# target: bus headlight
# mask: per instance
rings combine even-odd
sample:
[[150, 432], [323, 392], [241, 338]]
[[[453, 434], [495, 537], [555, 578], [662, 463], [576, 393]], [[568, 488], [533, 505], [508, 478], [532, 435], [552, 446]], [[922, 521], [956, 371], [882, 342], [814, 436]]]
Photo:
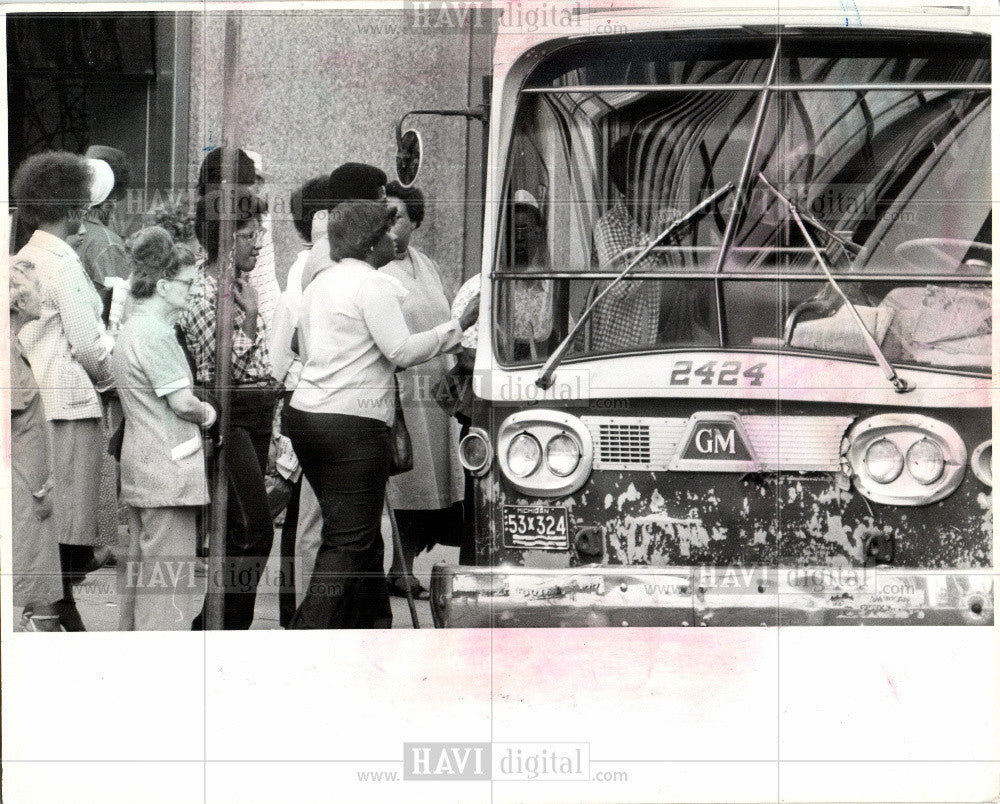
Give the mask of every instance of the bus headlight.
[[865, 452], [864, 463], [868, 473], [875, 482], [882, 484], [890, 483], [901, 474], [904, 462], [903, 457], [899, 449], [893, 442], [886, 438], [882, 438], [872, 443]]
[[559, 497], [570, 494], [583, 486], [592, 471], [594, 452], [593, 436], [582, 420], [576, 416], [559, 411], [546, 409], [532, 409], [513, 414], [503, 421], [497, 431], [495, 451], [502, 474], [519, 493], [539, 497]]
[[925, 485], [931, 484], [939, 478], [944, 470], [944, 457], [939, 445], [925, 437], [911, 445], [906, 454], [906, 468], [916, 481]]
[[550, 440], [546, 446], [545, 455], [548, 468], [559, 477], [567, 477], [574, 471], [579, 463], [581, 452], [576, 440], [566, 433], [561, 433]]
[[461, 441], [459, 447], [459, 459], [465, 469], [475, 476], [480, 476], [488, 470], [493, 458], [493, 450], [487, 433], [479, 428], [473, 427]]
[[991, 440], [980, 444], [973, 452], [970, 459], [970, 463], [973, 473], [980, 481], [992, 488], [992, 455]]
[[847, 432], [843, 454], [849, 466], [855, 488], [866, 497], [876, 502], [893, 505], [924, 505], [943, 499], [958, 487], [964, 476], [968, 454], [961, 436], [948, 424], [921, 414], [899, 413], [876, 415], [855, 423]]
[[519, 478], [527, 477], [537, 469], [541, 461], [541, 446], [535, 437], [526, 433], [521, 433], [512, 440], [507, 452], [507, 462], [510, 472], [515, 476]]

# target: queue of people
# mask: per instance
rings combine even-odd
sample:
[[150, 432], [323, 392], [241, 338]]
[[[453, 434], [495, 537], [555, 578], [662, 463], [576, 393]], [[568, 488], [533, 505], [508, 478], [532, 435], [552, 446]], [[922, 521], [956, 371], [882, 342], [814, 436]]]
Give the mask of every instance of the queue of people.
[[[10, 263], [15, 602], [24, 631], [85, 630], [72, 590], [87, 573], [115, 559], [96, 537], [101, 460], [113, 453], [128, 544], [118, 557], [120, 630], [196, 630], [206, 626], [205, 552], [211, 477], [221, 471], [228, 487], [222, 605], [224, 629], [249, 629], [275, 534], [266, 476], [277, 443], [282, 473], [293, 485], [281, 537], [281, 625], [290, 628], [379, 628], [391, 626], [390, 594], [427, 594], [413, 576], [413, 556], [439, 541], [460, 545], [468, 517], [462, 506], [467, 484], [457, 457], [458, 423], [423, 393], [447, 375], [479, 310], [472, 295], [454, 312], [435, 262], [409, 242], [426, 215], [422, 192], [393, 183], [377, 167], [353, 162], [314, 177], [291, 195], [293, 221], [306, 246], [290, 265], [285, 292], [279, 293], [259, 156], [238, 150], [236, 186], [221, 192], [222, 149], [210, 151], [199, 172], [193, 222], [182, 208], [155, 210], [156, 225], [126, 232], [116, 206], [130, 180], [123, 153], [98, 145], [86, 156], [54, 151], [30, 157], [16, 170], [12, 195], [27, 238]], [[231, 257], [231, 409], [224, 467], [214, 460], [219, 402], [214, 398], [219, 286]], [[413, 443], [413, 469], [390, 478], [390, 434], [400, 404]], [[382, 523], [387, 495], [399, 525], [402, 550], [394, 550], [389, 578], [383, 571]], [[223, 242], [223, 218], [234, 221], [232, 242]]]

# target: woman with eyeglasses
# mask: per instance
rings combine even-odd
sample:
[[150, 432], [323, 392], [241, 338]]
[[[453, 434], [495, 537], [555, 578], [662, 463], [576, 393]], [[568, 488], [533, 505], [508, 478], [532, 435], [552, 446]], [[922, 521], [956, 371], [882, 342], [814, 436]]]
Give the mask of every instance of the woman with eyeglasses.
[[187, 247], [175, 244], [169, 234], [161, 227], [148, 227], [129, 240], [128, 253], [132, 274], [130, 292], [134, 303], [120, 331], [113, 357], [113, 369], [125, 416], [125, 426], [121, 457], [121, 502], [132, 507], [130, 543], [124, 575], [124, 593], [120, 601], [120, 630], [188, 630], [203, 604], [204, 588], [195, 578], [197, 513], [209, 501], [201, 429], [215, 423], [216, 410], [193, 395], [193, 377], [172, 325], [178, 313], [186, 307], [190, 290], [197, 276], [194, 254]]
[[[178, 321], [195, 368], [196, 385], [211, 388], [215, 385], [217, 296], [224, 259], [231, 250], [236, 274], [233, 283], [230, 433], [227, 444], [227, 472], [229, 479], [229, 497], [227, 521], [224, 603], [224, 628], [228, 630], [248, 630], [253, 619], [257, 588], [269, 555], [274, 535], [264, 480], [275, 405], [281, 388], [272, 378], [267, 327], [259, 311], [257, 293], [246, 277], [256, 264], [263, 236], [261, 222], [268, 205], [242, 186], [231, 193], [210, 192], [198, 199], [195, 219], [196, 235], [206, 254], [206, 260], [198, 267], [187, 304]], [[235, 222], [235, 234], [231, 243], [221, 243], [221, 222], [227, 215]], [[201, 614], [192, 625], [196, 630], [204, 627]]]
[[400, 304], [408, 292], [397, 280], [377, 270], [392, 260], [396, 246], [390, 232], [396, 214], [381, 201], [349, 201], [329, 212], [328, 229], [331, 263], [319, 272], [304, 292], [299, 317], [299, 342], [303, 369], [283, 419], [284, 431], [291, 439], [307, 480], [318, 496], [323, 519], [321, 543], [305, 598], [290, 622], [290, 628], [389, 628], [392, 616], [383, 568], [383, 547], [380, 524], [391, 456], [389, 432], [395, 416], [394, 369], [418, 364], [458, 345], [463, 327], [470, 326], [478, 309], [458, 320], [450, 319], [422, 332], [410, 333]]
[[[195, 211], [195, 231], [207, 259], [200, 265], [179, 324], [195, 367], [195, 384], [211, 389], [215, 383], [215, 329], [218, 318], [216, 303], [224, 259], [231, 251], [236, 274], [232, 287], [233, 349], [231, 368], [232, 386], [226, 468], [229, 476], [229, 502], [226, 523], [226, 561], [223, 571], [223, 627], [230, 631], [250, 629], [259, 585], [275, 535], [263, 479], [279, 387], [272, 378], [267, 329], [259, 310], [256, 292], [246, 277], [256, 264], [263, 236], [261, 222], [268, 204], [242, 186], [230, 194], [211, 192], [199, 198]], [[236, 232], [231, 243], [222, 243], [221, 221], [227, 216], [234, 222]], [[203, 615], [198, 615], [192, 627], [200, 630], [204, 625]]]
[[92, 169], [84, 158], [67, 152], [51, 151], [28, 157], [14, 175], [12, 193], [21, 220], [34, 229], [29, 240], [18, 253], [18, 258], [35, 266], [41, 296], [40, 317], [24, 325], [18, 336], [38, 382], [49, 430], [52, 462], [53, 529], [58, 538], [62, 576], [63, 596], [56, 606], [62, 626], [68, 631], [86, 630], [74, 601], [72, 585], [106, 561], [109, 548], [101, 548], [105, 557], [96, 556], [94, 547], [98, 542], [98, 520], [100, 469], [106, 438], [100, 394], [113, 388], [109, 339], [103, 332], [101, 300], [69, 241], [78, 233], [81, 219], [91, 200]]

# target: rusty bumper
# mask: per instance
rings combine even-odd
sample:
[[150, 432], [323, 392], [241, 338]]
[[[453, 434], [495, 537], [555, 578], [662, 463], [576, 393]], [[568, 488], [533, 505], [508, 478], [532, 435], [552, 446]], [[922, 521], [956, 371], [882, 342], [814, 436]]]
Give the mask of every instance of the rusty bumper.
[[993, 578], [987, 571], [919, 570], [887, 568], [769, 567], [627, 567], [598, 566], [554, 570], [504, 566], [493, 568], [440, 565], [434, 566], [431, 581], [431, 605], [435, 626], [447, 628], [478, 627], [598, 627], [857, 625], [994, 625]]

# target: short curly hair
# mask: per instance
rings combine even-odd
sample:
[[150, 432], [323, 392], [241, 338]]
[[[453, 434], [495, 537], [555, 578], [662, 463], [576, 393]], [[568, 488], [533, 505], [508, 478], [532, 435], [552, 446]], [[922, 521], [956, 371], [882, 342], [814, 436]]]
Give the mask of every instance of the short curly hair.
[[415, 228], [419, 228], [424, 219], [426, 203], [424, 193], [416, 187], [405, 187], [397, 181], [392, 181], [386, 185], [386, 197], [397, 198], [404, 202], [409, 217]]
[[92, 171], [84, 157], [65, 151], [47, 151], [27, 158], [19, 167], [14, 176], [12, 194], [19, 213], [34, 228], [44, 224], [55, 224], [82, 215], [89, 206]]
[[209, 260], [214, 262], [219, 255], [222, 217], [229, 214], [235, 222], [235, 228], [238, 232], [254, 220], [260, 220], [267, 212], [267, 203], [241, 185], [225, 197], [221, 191], [212, 191], [198, 199], [195, 216], [195, 233]]
[[139, 300], [153, 296], [158, 280], [174, 278], [183, 266], [195, 264], [195, 256], [189, 248], [182, 244], [176, 244], [167, 230], [159, 226], [150, 226], [139, 231], [130, 238], [126, 246], [132, 270], [130, 289], [131, 295]]
[[394, 221], [394, 211], [381, 201], [360, 200], [341, 203], [330, 212], [328, 226], [331, 259], [335, 262], [348, 257], [363, 260], [371, 249], [390, 229]]

